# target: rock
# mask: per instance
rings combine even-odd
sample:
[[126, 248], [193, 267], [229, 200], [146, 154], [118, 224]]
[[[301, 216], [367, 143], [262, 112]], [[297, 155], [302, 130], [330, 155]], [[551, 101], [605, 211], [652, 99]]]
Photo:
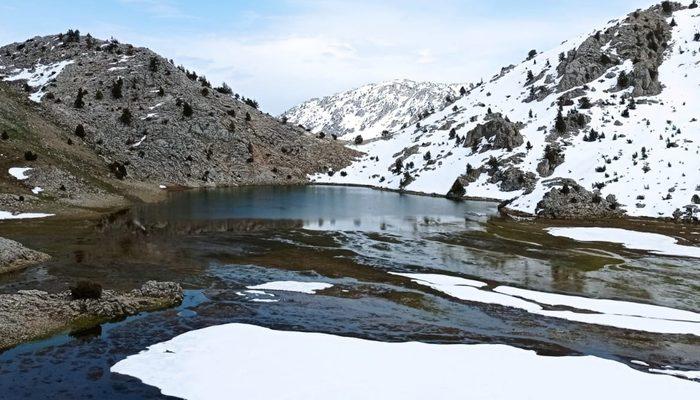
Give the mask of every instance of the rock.
[[537, 181], [537, 176], [531, 172], [524, 172], [516, 167], [510, 167], [503, 171], [499, 170], [493, 174], [489, 181], [492, 183], [500, 183], [499, 188], [505, 192], [510, 192], [520, 190], [524, 190], [524, 195], [533, 191]]
[[21, 270], [30, 266], [38, 264], [49, 260], [51, 257], [44, 253], [29, 249], [17, 242], [0, 237], [0, 274], [13, 271]]
[[149, 281], [140, 288], [126, 293], [119, 293], [109, 290], [102, 291], [101, 298], [73, 299], [70, 291], [52, 294], [36, 290], [23, 290], [13, 294], [0, 294], [0, 350], [71, 328], [77, 323], [84, 329], [88, 325], [94, 326], [107, 321], [118, 319], [145, 311], [151, 311], [181, 304], [183, 297], [183, 291], [179, 284], [168, 282], [159, 282]]
[[[464, 147], [470, 147], [481, 152], [497, 149], [513, 149], [523, 144], [524, 140], [520, 132], [523, 124], [515, 123], [503, 118], [500, 114], [492, 114], [489, 121], [483, 124], [478, 125], [467, 133], [464, 142]], [[484, 138], [487, 143], [478, 148]]]
[[445, 196], [449, 199], [456, 200], [460, 200], [465, 196], [466, 192], [465, 186], [461, 183], [460, 178], [456, 179], [451, 188]]
[[561, 180], [553, 180], [547, 184], [553, 186], [551, 190], [545, 194], [543, 198], [538, 204], [535, 212], [538, 217], [556, 219], [599, 219], [622, 218], [625, 214], [613, 195], [609, 195], [603, 199], [598, 191], [591, 192], [577, 184], [573, 180], [567, 179]]

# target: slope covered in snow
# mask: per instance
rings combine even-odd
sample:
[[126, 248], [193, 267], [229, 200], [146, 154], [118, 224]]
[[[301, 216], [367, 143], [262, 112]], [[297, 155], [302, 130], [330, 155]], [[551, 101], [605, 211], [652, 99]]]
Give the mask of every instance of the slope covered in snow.
[[361, 135], [365, 140], [381, 136], [383, 131], [393, 132], [418, 121], [422, 116], [443, 108], [459, 96], [461, 86], [427, 82], [418, 82], [402, 79], [363, 86], [359, 88], [318, 99], [312, 99], [285, 112], [282, 116], [292, 123], [301, 125], [315, 133], [323, 133], [353, 140], [357, 135]]
[[425, 193], [510, 200], [508, 208], [519, 212], [564, 218], [621, 215], [696, 219], [700, 213], [700, 110], [700, 8], [687, 0], [684, 4], [666, 2], [643, 11], [637, 11], [543, 53], [531, 54], [520, 64], [506, 68], [450, 105], [384, 140], [373, 141], [355, 147], [366, 153], [347, 168], [312, 177], [317, 182], [359, 184]]

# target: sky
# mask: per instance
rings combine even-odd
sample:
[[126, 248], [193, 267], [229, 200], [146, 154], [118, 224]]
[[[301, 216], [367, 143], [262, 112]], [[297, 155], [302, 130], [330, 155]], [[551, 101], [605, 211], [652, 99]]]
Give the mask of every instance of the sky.
[[653, 3], [648, 0], [549, 0], [533, 1], [511, 0], [277, 0], [190, 1], [180, 0], [73, 0], [69, 1], [37, 0], [3, 0], [0, 4], [0, 44], [22, 41], [34, 36], [64, 32], [70, 28], [104, 39], [113, 37], [122, 42], [150, 48], [165, 57], [207, 76], [214, 83], [227, 82], [237, 93], [257, 99], [265, 112], [277, 114], [310, 98], [326, 96], [366, 84], [391, 79], [406, 79], [452, 83], [477, 82], [494, 74], [502, 67], [523, 60], [531, 49], [546, 50], [574, 36], [591, 31], [608, 21]]

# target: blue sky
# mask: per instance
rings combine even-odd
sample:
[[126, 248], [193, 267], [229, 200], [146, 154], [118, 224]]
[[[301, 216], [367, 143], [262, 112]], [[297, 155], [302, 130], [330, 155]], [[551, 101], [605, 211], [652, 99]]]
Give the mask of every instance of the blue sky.
[[96, 1], [3, 0], [0, 6], [0, 43], [21, 41], [36, 35], [52, 34], [74, 28], [101, 38], [115, 37], [121, 41], [151, 48], [164, 56], [206, 75], [212, 82], [226, 81], [239, 93], [259, 100], [264, 111], [276, 114], [304, 100], [356, 87], [366, 83], [398, 78], [444, 82], [473, 82], [497, 72], [501, 66], [520, 61], [531, 48], [545, 50], [575, 35], [587, 32], [609, 20], [653, 3], [649, 0], [565, 1], [377, 0], [313, 0], [247, 1], [107, 0]]

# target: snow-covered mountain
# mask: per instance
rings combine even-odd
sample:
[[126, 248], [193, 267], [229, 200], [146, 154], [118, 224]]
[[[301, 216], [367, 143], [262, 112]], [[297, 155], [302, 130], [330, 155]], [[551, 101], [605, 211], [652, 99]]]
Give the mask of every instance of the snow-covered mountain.
[[292, 123], [301, 125], [315, 133], [323, 132], [326, 134], [353, 140], [358, 134], [365, 139], [379, 137], [383, 131], [392, 132], [412, 124], [428, 113], [443, 108], [459, 96], [462, 85], [457, 84], [453, 85], [427, 82], [418, 82], [402, 79], [363, 86], [359, 88], [318, 99], [312, 99], [285, 112], [282, 116]]
[[700, 10], [695, 1], [682, 3], [666, 2], [643, 11], [637, 11], [543, 53], [532, 53], [520, 64], [508, 67], [452, 104], [386, 139], [354, 146], [366, 154], [344, 169], [312, 177], [317, 182], [360, 184], [418, 192], [509, 200], [507, 209], [528, 214], [568, 218], [611, 217], [625, 213], [630, 216], [659, 217], [698, 220], [700, 198], [700, 28]]

